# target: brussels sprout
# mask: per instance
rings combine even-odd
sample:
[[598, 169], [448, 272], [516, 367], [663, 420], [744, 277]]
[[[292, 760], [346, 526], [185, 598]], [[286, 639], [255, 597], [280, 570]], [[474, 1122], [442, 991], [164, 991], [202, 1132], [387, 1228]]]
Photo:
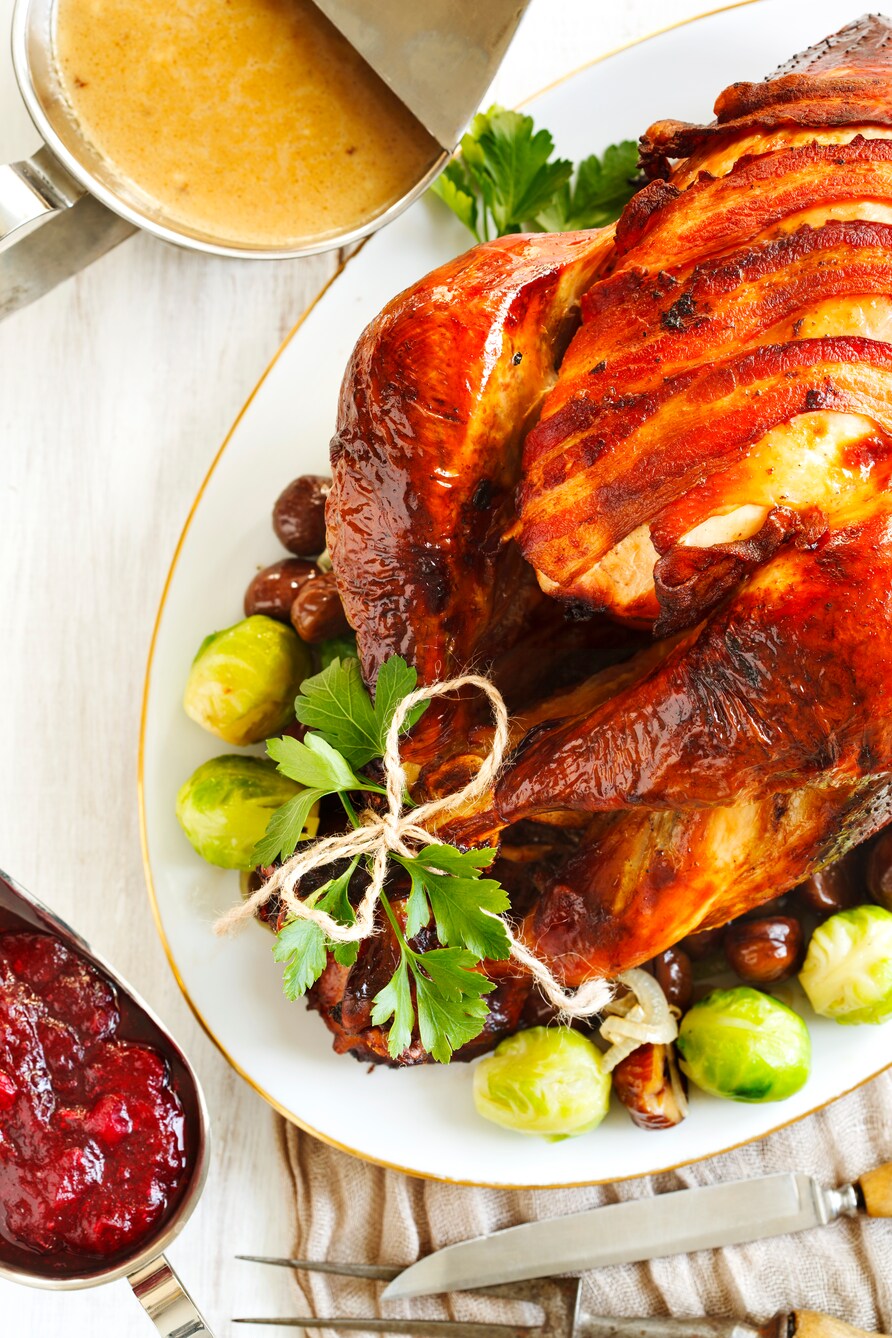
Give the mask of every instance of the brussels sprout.
[[289, 626], [263, 615], [254, 615], [223, 631], [211, 634], [201, 644], [192, 665], [184, 694], [184, 709], [195, 722], [232, 745], [244, 745], [260, 741], [282, 731], [293, 718], [293, 703], [301, 682], [313, 671], [310, 650]]
[[728, 990], [715, 990], [688, 1011], [681, 1023], [677, 1046], [683, 1072], [699, 1087], [716, 1096], [747, 1102], [782, 1101], [801, 1089], [810, 1073], [811, 1047], [808, 1030], [802, 1018], [777, 999], [745, 985]]
[[566, 1028], [535, 1027], [510, 1037], [500, 1043], [493, 1054], [479, 1063], [474, 1071], [474, 1101], [478, 1113], [497, 1124], [524, 1133], [545, 1135], [554, 1139], [580, 1134], [596, 1127], [608, 1112], [612, 1078], [603, 1068], [602, 1056], [592, 1042], [578, 1032]]
[[892, 1018], [892, 912], [876, 905], [863, 905], [834, 915], [815, 929], [799, 979], [815, 1012], [846, 1025], [865, 1023], [879, 1024]]
[[201, 765], [179, 790], [176, 803], [176, 814], [182, 828], [197, 853], [210, 863], [230, 869], [251, 869], [256, 863], [252, 855], [255, 844], [264, 835], [272, 812], [301, 791], [302, 787], [280, 773], [272, 762], [263, 758], [240, 755], [225, 755], [210, 760]]

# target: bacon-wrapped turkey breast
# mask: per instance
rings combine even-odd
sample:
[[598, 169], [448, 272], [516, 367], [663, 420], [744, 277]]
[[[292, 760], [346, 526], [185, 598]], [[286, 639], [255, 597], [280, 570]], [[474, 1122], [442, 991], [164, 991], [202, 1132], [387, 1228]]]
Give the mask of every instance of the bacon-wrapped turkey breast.
[[[513, 753], [492, 796], [450, 821], [449, 838], [482, 844], [524, 820], [575, 832], [563, 860], [532, 872], [525, 937], [571, 985], [641, 963], [699, 926], [715, 926], [795, 885], [892, 817], [892, 28], [876, 16], [851, 25], [760, 84], [736, 84], [719, 96], [711, 125], [658, 122], [641, 139], [647, 183], [612, 230], [508, 238], [474, 249], [397, 297], [361, 337], [344, 381], [327, 518], [334, 570], [369, 681], [389, 653], [404, 653], [428, 683], [469, 666], [490, 670], [516, 707]], [[486, 745], [486, 724], [471, 701], [429, 712], [411, 745], [412, 775], [421, 792], [448, 788]], [[591, 679], [597, 647], [645, 635], [657, 644]], [[332, 975], [316, 1004], [336, 1011], [339, 985]]]

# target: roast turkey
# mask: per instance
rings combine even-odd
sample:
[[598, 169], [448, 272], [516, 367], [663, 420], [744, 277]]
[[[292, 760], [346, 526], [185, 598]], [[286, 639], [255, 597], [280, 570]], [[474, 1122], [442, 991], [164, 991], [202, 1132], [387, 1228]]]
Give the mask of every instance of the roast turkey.
[[[492, 794], [448, 823], [448, 839], [470, 844], [508, 842], [518, 822], [567, 832], [562, 859], [530, 864], [524, 936], [569, 985], [639, 964], [700, 926], [715, 926], [791, 888], [892, 818], [892, 26], [869, 16], [810, 50], [762, 84], [736, 84], [719, 96], [711, 125], [658, 122], [640, 141], [646, 183], [610, 230], [504, 238], [474, 249], [400, 294], [361, 336], [343, 382], [326, 524], [334, 571], [369, 684], [388, 654], [404, 654], [427, 684], [471, 666], [491, 673], [514, 709], [514, 749]], [[409, 774], [418, 796], [453, 788], [488, 747], [486, 710], [472, 697], [430, 710], [408, 746]], [[330, 1017], [363, 982], [327, 981]], [[361, 1026], [349, 1046], [363, 1054]]]

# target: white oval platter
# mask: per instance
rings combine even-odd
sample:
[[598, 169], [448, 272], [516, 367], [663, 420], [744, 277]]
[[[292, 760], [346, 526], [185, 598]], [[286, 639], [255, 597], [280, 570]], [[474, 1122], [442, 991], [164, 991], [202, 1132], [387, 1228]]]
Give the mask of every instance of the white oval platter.
[[[194, 855], [174, 820], [175, 791], [199, 762], [226, 749], [186, 718], [179, 703], [189, 664], [204, 634], [240, 618], [243, 589], [252, 572], [280, 554], [269, 524], [270, 505], [286, 482], [304, 471], [325, 472], [341, 374], [360, 330], [395, 293], [467, 246], [467, 235], [436, 201], [422, 200], [363, 246], [301, 322], [264, 376], [212, 467], [183, 532], [160, 609], [146, 679], [141, 749], [140, 783], [146, 871], [160, 932], [178, 980], [200, 1021], [236, 1069], [277, 1109], [310, 1132], [358, 1156], [419, 1175], [490, 1186], [563, 1186], [649, 1174], [729, 1149], [815, 1110], [872, 1076], [892, 1061], [892, 1027], [843, 1028], [808, 1016], [814, 1043], [814, 1072], [802, 1093], [779, 1105], [739, 1105], [694, 1094], [689, 1120], [670, 1132], [641, 1132], [619, 1108], [590, 1135], [554, 1144], [499, 1130], [476, 1116], [471, 1098], [471, 1065], [375, 1071], [331, 1050], [331, 1037], [316, 1015], [284, 999], [267, 932], [252, 925], [236, 939], [214, 939], [210, 924], [237, 896], [237, 875], [212, 869]], [[860, 14], [864, 0], [757, 0], [664, 32], [589, 66], [547, 91], [531, 104], [537, 122], [553, 130], [559, 152], [576, 160], [621, 138], [635, 137], [657, 117], [708, 120], [716, 93], [733, 80], [761, 78], [789, 56]]]

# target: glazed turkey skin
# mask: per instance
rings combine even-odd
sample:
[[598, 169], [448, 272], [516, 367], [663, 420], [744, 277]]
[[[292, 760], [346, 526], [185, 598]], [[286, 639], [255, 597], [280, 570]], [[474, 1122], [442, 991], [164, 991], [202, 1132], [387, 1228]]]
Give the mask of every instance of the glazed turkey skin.
[[[514, 711], [510, 755], [492, 792], [449, 820], [442, 836], [459, 844], [494, 844], [517, 823], [564, 829], [568, 851], [557, 864], [532, 866], [524, 938], [569, 985], [641, 964], [699, 927], [719, 925], [791, 888], [892, 819], [892, 259], [892, 26], [874, 15], [855, 22], [759, 84], [735, 84], [720, 95], [710, 125], [657, 122], [640, 141], [644, 184], [614, 227], [600, 232], [501, 238], [452, 261], [396, 298], [362, 335], [343, 382], [326, 523], [334, 570], [369, 685], [388, 654], [405, 654], [425, 684], [470, 669], [490, 672], [507, 693], [525, 658], [561, 663], [571, 646], [654, 640], [622, 664], [544, 694]], [[429, 710], [407, 748], [417, 798], [455, 789], [490, 746], [486, 714], [460, 703]]]
[[[888, 342], [892, 328], [892, 207], [892, 143], [884, 126], [832, 128], [792, 149], [774, 147], [783, 132], [765, 132], [765, 153], [751, 127], [737, 144], [723, 140], [698, 155], [698, 175], [683, 189], [658, 181], [662, 202], [648, 214], [638, 196], [619, 225], [611, 269], [582, 300], [583, 318], [537, 426], [526, 439], [516, 536], [544, 591], [666, 632], [702, 618], [730, 586], [709, 581], [710, 555], [727, 570], [735, 556], [738, 579], [800, 533], [790, 513], [806, 517], [803, 526], [814, 534], [817, 511], [828, 528], [856, 502], [887, 486], [892, 428]], [[672, 569], [696, 565], [702, 574], [700, 595]], [[725, 549], [755, 539], [748, 553]]]

